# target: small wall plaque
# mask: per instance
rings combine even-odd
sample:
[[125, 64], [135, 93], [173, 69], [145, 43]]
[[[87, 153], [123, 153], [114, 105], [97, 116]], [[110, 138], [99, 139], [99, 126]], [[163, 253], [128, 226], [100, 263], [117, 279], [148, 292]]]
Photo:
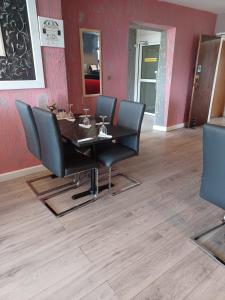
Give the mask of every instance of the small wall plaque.
[[41, 46], [52, 47], [64, 48], [64, 35], [63, 20], [56, 19], [43, 17], [38, 17], [39, 21], [39, 26], [40, 36]]

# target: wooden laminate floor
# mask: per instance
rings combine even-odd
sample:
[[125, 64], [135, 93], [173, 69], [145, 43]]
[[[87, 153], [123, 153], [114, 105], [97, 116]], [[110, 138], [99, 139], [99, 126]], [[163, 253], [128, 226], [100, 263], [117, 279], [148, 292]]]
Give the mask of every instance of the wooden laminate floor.
[[[223, 210], [203, 200], [198, 196], [201, 171], [201, 129], [194, 130], [184, 129], [168, 133], [151, 132], [142, 134], [140, 156], [118, 164], [117, 168], [141, 180], [142, 184], [136, 188], [114, 197], [103, 194], [97, 202], [57, 219], [40, 202], [27, 185], [25, 177], [0, 184], [0, 300], [49, 299], [53, 300], [88, 299], [146, 299], [225, 300], [225, 268], [208, 256], [191, 241], [190, 237], [218, 223], [224, 214]], [[59, 201], [63, 202], [69, 200], [69, 194], [64, 194]]]

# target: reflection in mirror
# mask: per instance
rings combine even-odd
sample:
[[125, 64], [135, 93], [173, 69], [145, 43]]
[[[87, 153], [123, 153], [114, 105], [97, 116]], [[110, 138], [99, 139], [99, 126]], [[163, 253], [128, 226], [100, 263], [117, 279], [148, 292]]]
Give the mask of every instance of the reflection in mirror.
[[80, 29], [80, 37], [81, 59], [82, 72], [83, 90], [83, 96], [90, 96], [102, 94], [102, 90], [101, 59], [101, 38], [100, 31], [96, 30], [86, 29]]

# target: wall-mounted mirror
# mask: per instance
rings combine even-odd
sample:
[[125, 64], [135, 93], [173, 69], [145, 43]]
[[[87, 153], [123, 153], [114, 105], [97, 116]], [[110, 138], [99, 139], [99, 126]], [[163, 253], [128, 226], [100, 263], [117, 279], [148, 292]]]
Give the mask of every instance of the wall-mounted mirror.
[[83, 97], [94, 96], [102, 94], [102, 85], [101, 52], [101, 35], [100, 31], [96, 30], [89, 29], [85, 29], [81, 28], [80, 31], [80, 38], [81, 60], [82, 77], [83, 87]]

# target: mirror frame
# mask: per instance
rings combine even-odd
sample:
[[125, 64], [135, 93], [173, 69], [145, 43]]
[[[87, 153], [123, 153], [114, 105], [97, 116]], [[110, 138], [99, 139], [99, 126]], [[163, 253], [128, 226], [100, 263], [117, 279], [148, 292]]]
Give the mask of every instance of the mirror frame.
[[[101, 40], [101, 31], [99, 30], [94, 29], [80, 28], [80, 47], [81, 65], [82, 84], [83, 97], [92, 97], [102, 95], [102, 58], [101, 51], [102, 53]], [[99, 74], [100, 86], [100, 92], [97, 94], [86, 94], [85, 85], [85, 77], [84, 66], [84, 62], [83, 43], [83, 33], [86, 32], [93, 32], [98, 33], [99, 37], [100, 58], [99, 60], [100, 62], [100, 70]]]

